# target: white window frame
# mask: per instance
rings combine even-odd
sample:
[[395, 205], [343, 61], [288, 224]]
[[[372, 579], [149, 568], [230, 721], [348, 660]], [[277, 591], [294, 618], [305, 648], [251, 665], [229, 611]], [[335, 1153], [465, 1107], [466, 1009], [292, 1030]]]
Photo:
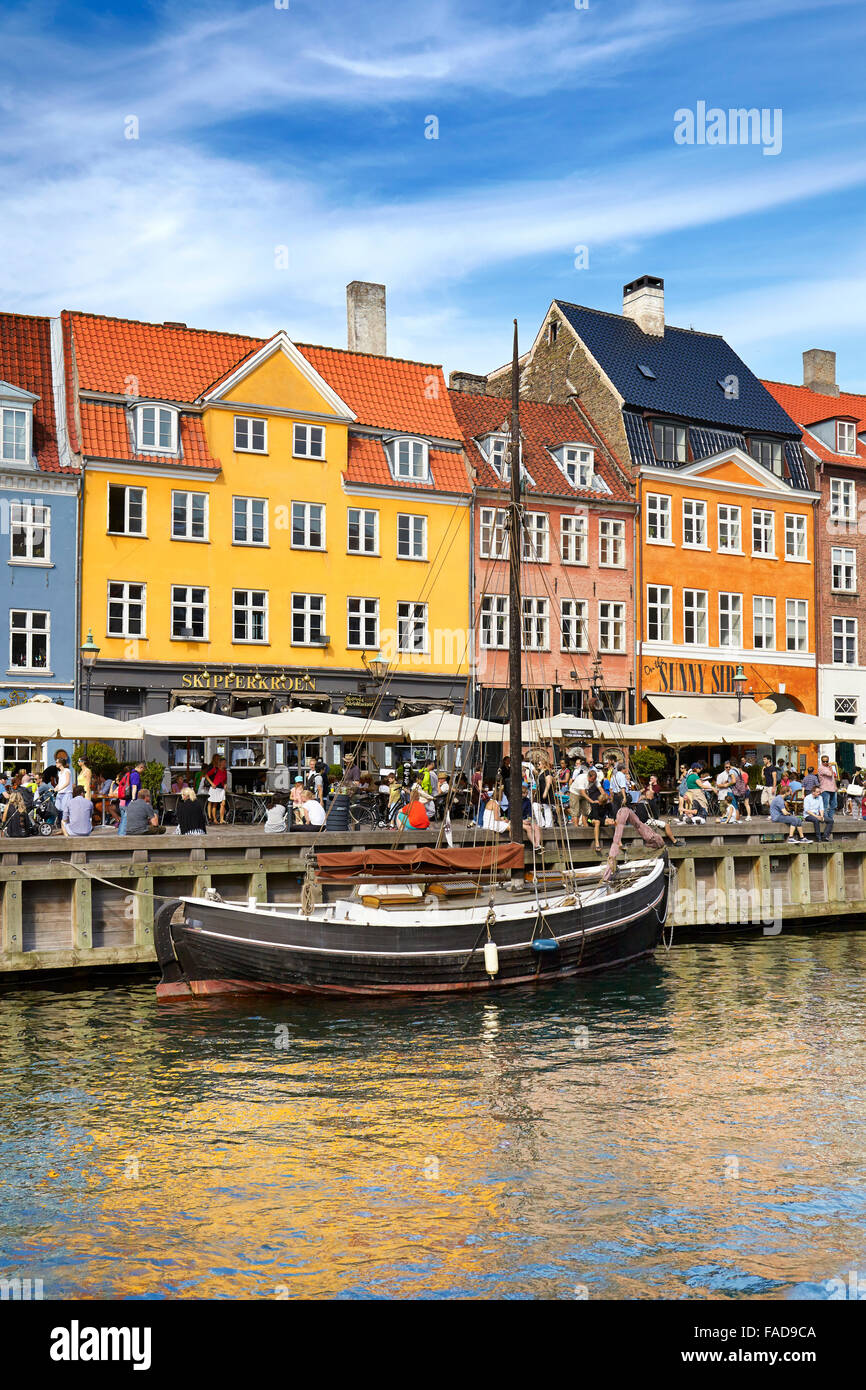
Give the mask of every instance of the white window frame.
[[[569, 653], [587, 652], [589, 643], [589, 605], [586, 599], [562, 598], [560, 602], [560, 651]], [[571, 635], [571, 641], [566, 641], [567, 630]]]
[[[39, 502], [25, 502], [16, 500], [9, 503], [9, 521], [10, 541], [9, 558], [12, 565], [23, 565], [46, 566], [51, 565], [51, 508], [47, 504]], [[35, 537], [41, 531], [45, 553], [41, 556], [34, 555]], [[24, 536], [24, 555], [18, 555], [14, 553], [16, 534]]]
[[[268, 453], [268, 420], [260, 416], [254, 416], [236, 415], [234, 419], [233, 431], [234, 447], [234, 453], [250, 453], [263, 455]], [[254, 427], [261, 427], [262, 442], [260, 446], [254, 442]], [[247, 443], [240, 442], [239, 435], [242, 431], [246, 434]]]
[[[707, 502], [699, 499], [684, 498], [682, 504], [682, 539], [683, 548], [709, 551], [708, 534]], [[694, 535], [703, 533], [703, 540], [687, 540], [687, 527], [690, 523]]]
[[[672, 496], [663, 494], [648, 493], [646, 497], [647, 508], [646, 513], [646, 540], [648, 544], [672, 546], [674, 544], [672, 534]], [[660, 533], [656, 536], [652, 536], [650, 528], [653, 520]]]
[[[483, 594], [480, 609], [480, 647], [485, 650], [508, 650], [510, 626], [509, 599], [508, 595]], [[492, 636], [501, 640], [491, 640]]]
[[601, 601], [598, 605], [598, 652], [613, 654], [624, 654], [626, 650], [626, 606], [624, 602], [614, 601]]
[[584, 566], [588, 565], [588, 517], [586, 512], [569, 514], [561, 513], [560, 542], [560, 558], [563, 565]]
[[786, 561], [801, 563], [808, 563], [809, 559], [808, 550], [808, 540], [807, 517], [803, 514], [794, 514], [784, 513], [784, 556]]
[[[776, 596], [758, 595], [753, 595], [753, 646], [755, 650], [772, 651], [777, 650], [776, 603]], [[766, 641], [768, 624], [769, 624], [771, 640]]]
[[783, 447], [780, 441], [759, 437], [753, 437], [749, 443], [749, 451], [754, 459], [780, 479], [783, 475]]
[[[292, 500], [290, 510], [290, 549], [319, 552], [327, 550], [326, 527], [326, 505], [322, 503], [314, 503]], [[312, 522], [312, 511], [315, 507], [319, 513], [319, 524], [320, 544], [314, 544], [311, 539], [313, 533]], [[299, 529], [303, 531], [304, 540], [300, 542], [295, 540], [296, 520], [296, 509], [300, 510], [302, 517], [302, 525]]]
[[[23, 407], [16, 405], [0, 405], [0, 460], [4, 463], [29, 463], [32, 457], [32, 427], [33, 413], [32, 406]], [[15, 418], [18, 414], [23, 416], [24, 436], [23, 445], [19, 447], [15, 441], [16, 425]], [[7, 415], [12, 416], [12, 441], [11, 450], [7, 452], [5, 441]]]
[[[147, 636], [146, 618], [147, 620], [147, 583], [136, 581], [109, 581], [107, 583], [106, 616], [106, 637], [111, 638], [145, 640]], [[141, 608], [140, 631], [133, 631], [130, 621], [131, 611], [134, 606]], [[112, 605], [120, 605], [120, 630], [112, 630]], [[130, 592], [132, 588], [140, 591], [140, 597], [134, 599]], [[113, 594], [112, 589], [121, 591]]]
[[[599, 567], [604, 568], [625, 568], [626, 562], [626, 534], [625, 521], [617, 518], [599, 518]], [[614, 558], [605, 558], [606, 554], [612, 554]]]
[[[686, 426], [665, 420], [653, 420], [650, 430], [655, 458], [662, 462], [682, 463], [687, 461], [688, 451], [688, 439]], [[672, 454], [664, 452], [668, 433], [672, 434], [674, 447]], [[657, 433], [661, 431], [662, 447], [663, 453], [658, 453]]]
[[[686, 587], [683, 591], [683, 644], [690, 646], [706, 646], [709, 641], [708, 591]], [[690, 615], [691, 615], [694, 634], [691, 638], [687, 635]]]
[[550, 607], [548, 598], [524, 595], [521, 599], [521, 646], [523, 651], [546, 652], [550, 650]]
[[430, 475], [429, 464], [429, 445], [427, 441], [410, 436], [401, 436], [390, 440], [390, 450], [393, 474], [396, 480], [427, 483]]
[[[269, 533], [268, 500], [262, 497], [234, 495], [232, 501], [231, 523], [232, 529], [232, 545], [247, 546], [257, 548], [266, 548], [269, 543]], [[236, 503], [245, 503], [244, 510], [245, 531], [248, 537], [252, 532], [253, 524], [252, 503], [263, 503], [262, 517], [263, 539], [259, 541], [248, 539], [238, 539], [236, 532]]]
[[[176, 489], [171, 491], [171, 526], [170, 533], [171, 539], [199, 543], [206, 543], [209, 539], [209, 493], [182, 489]], [[191, 534], [192, 521], [193, 499], [200, 499], [203, 503], [203, 535], [197, 536]], [[179, 498], [185, 498], [184, 511], [184, 531], [180, 534], [175, 528], [175, 509]]]
[[850, 479], [838, 478], [830, 478], [830, 519], [835, 522], [849, 524], [856, 522], [857, 517], [856, 488], [854, 481]]
[[[832, 662], [834, 666], [856, 666], [858, 662], [858, 620], [854, 617], [850, 617], [846, 615], [832, 615]], [[842, 659], [837, 659], [836, 650], [837, 641], [842, 642]], [[851, 643], [852, 660], [848, 659], [847, 652]]]
[[[428, 517], [424, 514], [397, 513], [397, 558], [418, 562], [426, 562], [428, 558], [427, 543]], [[401, 522], [409, 522], [408, 537], [409, 553], [401, 549]], [[420, 531], [420, 554], [411, 553], [414, 549]]]
[[[751, 518], [751, 553], [753, 557], [768, 558], [772, 559], [776, 558], [775, 535], [775, 514], [772, 510], [758, 509], [752, 509]], [[756, 535], [760, 536], [762, 540], [770, 539], [768, 548], [756, 548]], [[769, 518], [769, 527], [766, 523]]]
[[[673, 591], [672, 586], [653, 584], [647, 586], [647, 616], [646, 629], [648, 642], [672, 642], [673, 638]], [[653, 621], [652, 613], [655, 612], [655, 621], [659, 635], [651, 636], [651, 628]]]
[[[719, 504], [717, 508], [717, 549], [721, 553], [743, 554], [742, 543], [742, 507], [734, 505]], [[731, 543], [734, 535], [737, 543]]]
[[508, 436], [504, 434], [490, 435], [486, 440], [483, 451], [489, 463], [497, 475], [504, 482], [510, 481], [510, 466], [507, 456]]
[[292, 428], [292, 447], [293, 457], [320, 461], [324, 461], [326, 454], [326, 428], [324, 424], [308, 422], [294, 422]]
[[[326, 595], [296, 591], [290, 594], [290, 641], [292, 646], [315, 647], [323, 646], [321, 636], [327, 635], [326, 624]], [[295, 638], [295, 618], [300, 615], [303, 619], [304, 638]], [[313, 638], [313, 619], [319, 619], [320, 640]], [[304, 600], [302, 605], [296, 604], [296, 600]]]
[[573, 443], [563, 445], [560, 452], [560, 468], [572, 486], [580, 490], [591, 490], [595, 474], [594, 457], [594, 447]]
[[[268, 590], [250, 589], [232, 589], [232, 643], [240, 645], [269, 645], [269, 594]], [[261, 614], [263, 619], [262, 630], [263, 634], [260, 638], [250, 635], [255, 614]], [[244, 636], [238, 636], [236, 629], [236, 620], [239, 614], [244, 618]], [[263, 601], [257, 604], [254, 599], [260, 595]]]
[[[136, 406], [136, 430], [137, 452], [141, 454], [176, 454], [178, 450], [177, 444], [178, 434], [178, 412], [175, 408], [159, 403], [148, 403]], [[163, 414], [167, 417], [169, 425], [170, 443], [166, 445], [157, 443], [149, 444], [144, 441], [145, 416], [153, 411], [154, 435], [158, 438]]]
[[524, 563], [549, 563], [550, 551], [550, 518], [547, 512], [533, 512], [524, 513], [524, 525], [522, 531], [522, 559]]
[[[129, 536], [140, 538], [147, 538], [147, 488], [135, 485], [126, 485], [108, 481], [106, 493], [106, 533], [110, 535]], [[110, 527], [111, 493], [113, 488], [122, 490], [124, 494], [124, 529], [120, 531], [113, 531]], [[130, 507], [130, 500], [133, 493], [141, 493], [141, 530], [133, 531], [129, 529]]]
[[508, 522], [508, 510], [504, 508], [488, 507], [481, 507], [479, 513], [479, 558], [498, 560], [508, 560], [510, 540]]
[[[9, 630], [9, 669], [16, 674], [21, 673], [31, 673], [45, 675], [51, 672], [51, 613], [47, 610], [35, 610], [23, 608], [10, 607]], [[28, 661], [25, 665], [14, 664], [13, 659], [14, 637], [24, 634]], [[33, 664], [34, 638], [45, 636], [45, 665], [38, 666]], [[25, 620], [23, 625], [13, 626], [13, 616], [23, 612]], [[43, 625], [34, 626], [33, 619], [37, 617], [46, 619]]]
[[[857, 556], [855, 547], [839, 547], [833, 546], [831, 550], [831, 592], [852, 594], [857, 592]], [[846, 579], [850, 579], [850, 583], [840, 582]]]
[[[170, 640], [200, 643], [209, 641], [209, 588], [201, 585], [170, 585]], [[186, 628], [193, 628], [191, 617], [193, 608], [202, 608], [204, 613], [204, 632], [202, 636], [184, 636], [175, 634], [175, 608], [185, 608], [187, 619], [182, 626]], [[196, 593], [204, 594], [203, 600], [196, 600], [191, 596]]]
[[[743, 649], [743, 593], [720, 591], [718, 595], [718, 644], [720, 648]], [[730, 629], [726, 640], [723, 632], [723, 623], [726, 618]]]
[[[808, 600], [786, 598], [786, 619], [785, 650], [791, 652], [808, 652]], [[791, 623], [795, 624], [796, 643], [792, 646], [790, 641]], [[803, 638], [801, 645], [800, 636], [801, 624]]]
[[[378, 556], [380, 552], [379, 547], [379, 510], [357, 507], [347, 507], [347, 554], [358, 555]], [[369, 516], [373, 518], [373, 543], [372, 548], [367, 548], [365, 544], [366, 536], [366, 520]], [[357, 516], [358, 546], [354, 548], [351, 543], [351, 521], [353, 513]]]
[[855, 421], [837, 420], [836, 425], [836, 452], [841, 454], [850, 455], [856, 455], [857, 427]]
[[[371, 650], [378, 651], [380, 643], [380, 599], [358, 596], [347, 596], [347, 621], [347, 648], [351, 650]], [[357, 621], [359, 630], [359, 640], [353, 642], [351, 632], [353, 619]], [[373, 623], [373, 637], [369, 640], [364, 640], [366, 635], [366, 625], [371, 619]], [[353, 613], [352, 605], [359, 605]]]
[[[397, 650], [400, 655], [424, 655], [429, 653], [428, 604], [411, 601], [397, 601]], [[406, 631], [405, 624], [409, 624], [413, 639], [408, 645], [404, 639]], [[419, 630], [422, 635], [422, 641], [420, 645], [414, 640], [414, 636]]]

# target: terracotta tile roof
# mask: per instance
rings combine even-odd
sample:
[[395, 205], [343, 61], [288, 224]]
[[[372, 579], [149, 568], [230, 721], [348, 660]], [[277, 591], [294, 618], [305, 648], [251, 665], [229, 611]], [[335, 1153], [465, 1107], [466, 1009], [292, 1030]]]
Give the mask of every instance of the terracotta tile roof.
[[262, 345], [262, 340], [245, 336], [66, 311], [63, 318], [73, 338], [79, 389], [110, 394], [133, 394], [144, 398], [191, 402], [244, 357]]
[[802, 445], [822, 461], [856, 465], [866, 462], [866, 446], [857, 438], [855, 455], [839, 453], [826, 445], [810, 430], [810, 426], [826, 420], [851, 417], [857, 421], [857, 434], [866, 432], [866, 395], [839, 392], [837, 397], [817, 392], [808, 387], [764, 380], [763, 384], [804, 432]]
[[61, 467], [55, 417], [51, 362], [51, 330], [49, 318], [2, 312], [0, 316], [0, 379], [40, 397], [34, 407], [33, 430], [33, 446], [39, 469], [46, 472], [74, 474], [80, 472], [77, 467]]
[[180, 436], [182, 457], [136, 453], [133, 448], [124, 406], [86, 400], [81, 402], [81, 429], [83, 452], [87, 457], [109, 460], [125, 460], [171, 467], [186, 467], [219, 471], [221, 462], [210, 455], [201, 418], [184, 415], [180, 416]]
[[390, 357], [382, 357], [298, 343], [299, 351], [352, 409], [360, 423], [377, 429], [398, 431], [457, 441], [461, 439], [460, 429], [452, 409], [441, 366]]
[[450, 451], [431, 447], [429, 454], [430, 481], [426, 484], [417, 481], [397, 480], [392, 476], [383, 441], [373, 437], [350, 434], [346, 476], [347, 482], [388, 487], [397, 487], [415, 493], [434, 492], [471, 495], [472, 485], [462, 451]]
[[[616, 500], [631, 500], [631, 494], [579, 412], [570, 404], [562, 405], [520, 400], [520, 417], [523, 446], [523, 464], [533, 482], [526, 484], [530, 493], [570, 498], [591, 498], [600, 503]], [[482, 436], [509, 428], [510, 402], [504, 398], [454, 391], [450, 391], [452, 406], [464, 433], [464, 444], [472, 467], [476, 470], [478, 487], [504, 490], [506, 486], [492, 467], [475, 441]], [[548, 451], [570, 442], [592, 445], [595, 450], [595, 470], [610, 490], [607, 494], [594, 489], [579, 489], [571, 485]], [[605, 447], [609, 447], [599, 431]]]

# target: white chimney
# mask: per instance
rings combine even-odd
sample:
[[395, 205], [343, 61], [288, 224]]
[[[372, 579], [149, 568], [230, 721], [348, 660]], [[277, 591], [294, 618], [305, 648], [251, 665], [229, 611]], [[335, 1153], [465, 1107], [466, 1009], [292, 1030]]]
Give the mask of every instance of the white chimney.
[[839, 388], [836, 382], [836, 352], [828, 350], [812, 349], [803, 352], [803, 385], [818, 393], [834, 396], [838, 396]]
[[353, 281], [346, 286], [347, 310], [348, 350], [373, 355], [387, 355], [386, 332], [386, 286], [376, 283]]
[[623, 315], [633, 320], [644, 333], [656, 336], [663, 336], [665, 327], [664, 308], [664, 282], [661, 278], [645, 275], [623, 287]]

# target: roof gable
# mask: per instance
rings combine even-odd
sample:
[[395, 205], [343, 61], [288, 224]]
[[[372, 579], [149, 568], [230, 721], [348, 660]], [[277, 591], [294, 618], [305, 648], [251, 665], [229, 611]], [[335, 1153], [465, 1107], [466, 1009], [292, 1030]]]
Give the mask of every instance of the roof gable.
[[229, 401], [297, 409], [332, 414], [353, 422], [357, 416], [291, 341], [285, 332], [281, 331], [260, 348], [247, 356], [200, 397], [204, 404]]
[[54, 393], [51, 321], [48, 317], [0, 313], [0, 379], [12, 393], [11, 398], [33, 408], [32, 446], [38, 469], [45, 472], [74, 474], [79, 470], [61, 461]]
[[789, 498], [796, 490], [741, 449], [735, 448], [703, 459], [682, 465], [675, 470], [664, 470], [667, 479], [721, 487], [730, 489], [745, 488], [753, 493], [756, 489]]

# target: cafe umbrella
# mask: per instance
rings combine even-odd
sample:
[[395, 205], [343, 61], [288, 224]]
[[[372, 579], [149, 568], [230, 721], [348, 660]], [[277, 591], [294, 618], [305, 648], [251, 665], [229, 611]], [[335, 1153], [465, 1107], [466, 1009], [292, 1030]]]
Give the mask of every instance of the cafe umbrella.
[[32, 699], [0, 710], [0, 738], [9, 739], [29, 740], [40, 744], [40, 761], [44, 767], [44, 744], [50, 740], [63, 739], [79, 741], [110, 739], [141, 739], [143, 732], [140, 722], [121, 721], [55, 702], [46, 695], [36, 695]]
[[144, 716], [137, 721], [146, 735], [162, 739], [178, 739], [186, 741], [186, 771], [189, 776], [191, 741], [212, 738], [242, 738], [259, 735], [263, 732], [261, 719], [241, 719], [213, 713], [185, 704], [179, 704], [170, 710], [154, 715]]

